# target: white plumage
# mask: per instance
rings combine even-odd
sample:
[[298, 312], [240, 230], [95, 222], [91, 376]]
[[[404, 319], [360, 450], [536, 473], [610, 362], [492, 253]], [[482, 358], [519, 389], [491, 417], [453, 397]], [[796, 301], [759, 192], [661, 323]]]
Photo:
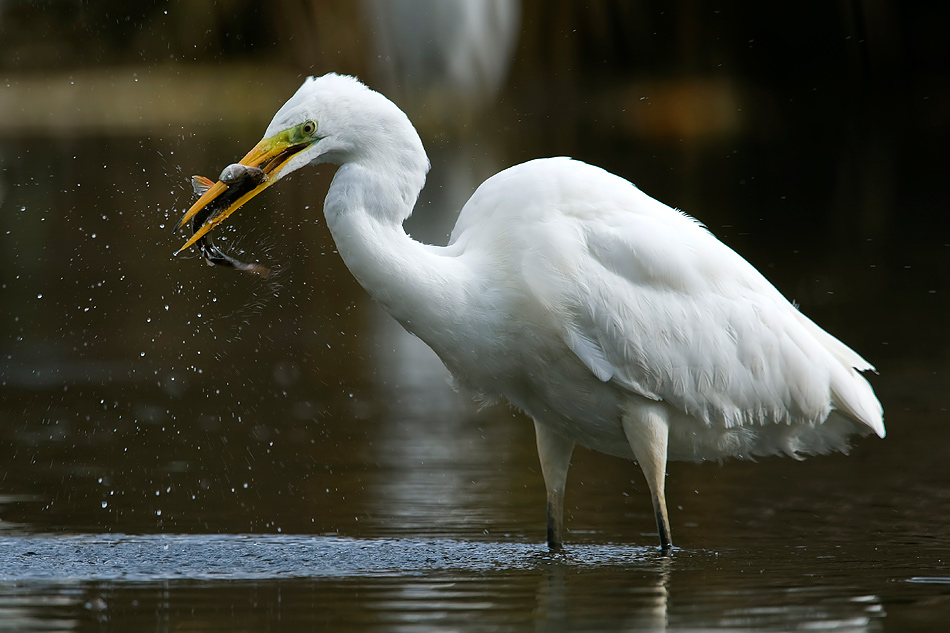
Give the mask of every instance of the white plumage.
[[[854, 369], [873, 369], [866, 361], [809, 321], [751, 266], [691, 218], [652, 199], [625, 180], [585, 163], [559, 158], [532, 161], [506, 170], [483, 183], [463, 210], [450, 242], [453, 257], [472, 260], [485, 288], [507, 290], [490, 304], [468, 305], [465, 312], [482, 320], [484, 314], [507, 312], [490, 344], [497, 346], [487, 354], [490, 375], [546, 375], [531, 391], [551, 391], [546, 400], [567, 396], [573, 402], [598, 391], [593, 380], [608, 385], [618, 408], [629, 394], [664, 403], [697, 422], [695, 433], [669, 446], [676, 459], [704, 459], [776, 452], [824, 452], [823, 431], [814, 432], [835, 406], [857, 420], [855, 431], [866, 425], [883, 436], [880, 407], [869, 386]], [[694, 442], [713, 437], [718, 445], [723, 434], [744, 427], [774, 427], [781, 424], [794, 426], [777, 444], [761, 431], [721, 453], [693, 450]], [[525, 371], [533, 358], [564, 371], [554, 360], [568, 349], [570, 363], [581, 362], [587, 371], [568, 380], [541, 367]], [[630, 457], [624, 442], [603, 446], [593, 439], [596, 450]], [[471, 361], [460, 359], [454, 373], [463, 377], [471, 373]], [[492, 391], [515, 400], [520, 398], [498, 383]], [[511, 349], [528, 352], [520, 363], [511, 363]], [[490, 376], [478, 376], [475, 385], [489, 384]], [[553, 409], [559, 412], [572, 410], [566, 403]], [[579, 410], [571, 418], [589, 417]], [[572, 393], [587, 382], [581, 394]], [[617, 418], [612, 411], [602, 417]]]
[[[548, 493], [548, 539], [551, 547], [560, 547], [564, 484], [575, 442], [604, 453], [637, 460], [650, 484], [662, 547], [671, 548], [664, 484], [667, 459], [696, 461], [770, 454], [803, 455], [848, 449], [848, 435], [885, 434], [881, 405], [860, 372], [874, 367], [800, 313], [760, 273], [695, 220], [647, 196], [629, 182], [596, 167], [565, 158], [535, 160], [507, 169], [484, 182], [462, 209], [448, 245], [442, 248], [414, 242], [402, 228], [424, 183], [429, 164], [415, 129], [395, 105], [350, 77], [329, 75], [307, 81], [276, 115], [263, 140], [241, 163], [266, 165], [254, 156], [280, 154], [284, 164], [270, 163], [268, 186], [294, 169], [321, 161], [340, 164], [326, 197], [325, 216], [342, 258], [363, 287], [411, 332], [426, 342], [441, 358], [458, 382], [487, 401], [506, 399], [535, 419], [539, 453]], [[277, 137], [309, 121], [316, 122], [317, 133], [303, 142], [275, 146]]]

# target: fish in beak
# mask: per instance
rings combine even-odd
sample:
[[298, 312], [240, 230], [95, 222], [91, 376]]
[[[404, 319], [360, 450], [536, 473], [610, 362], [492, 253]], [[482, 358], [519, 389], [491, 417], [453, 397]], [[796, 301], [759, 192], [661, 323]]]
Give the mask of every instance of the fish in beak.
[[[214, 183], [203, 192], [198, 200], [184, 215], [175, 228], [176, 232], [190, 220], [198, 219], [193, 225], [194, 234], [177, 252], [182, 251], [202, 240], [208, 233], [251, 199], [276, 182], [281, 177], [281, 171], [296, 154], [310, 146], [315, 140], [316, 125], [311, 120], [300, 125], [290, 128], [260, 142], [238, 163], [228, 166], [221, 174], [218, 182]], [[207, 179], [198, 176], [200, 185], [195, 186], [196, 192], [205, 187]], [[208, 255], [207, 245], [201, 249], [206, 258], [215, 263]]]
[[[228, 255], [222, 251], [211, 242], [210, 235], [203, 235], [195, 243], [207, 265], [216, 265], [230, 267], [266, 278], [271, 272], [270, 268], [259, 264], [242, 262]], [[235, 189], [229, 188], [228, 192], [220, 196], [192, 217], [193, 232], [197, 232], [203, 225], [206, 219], [211, 216], [215, 209], [225, 208], [230, 205], [227, 199], [227, 193]], [[192, 184], [196, 195], [201, 196], [212, 187], [215, 183], [209, 179], [195, 174], [192, 178]], [[257, 168], [248, 168], [238, 165], [233, 165], [226, 169], [238, 167], [245, 171], [248, 178], [255, 179], [259, 176], [253, 170]]]

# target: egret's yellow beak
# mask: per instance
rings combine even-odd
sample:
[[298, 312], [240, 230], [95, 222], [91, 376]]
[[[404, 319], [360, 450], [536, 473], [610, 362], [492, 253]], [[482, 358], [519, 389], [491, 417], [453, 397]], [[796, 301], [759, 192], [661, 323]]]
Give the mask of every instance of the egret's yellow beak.
[[[291, 128], [261, 141], [238, 163], [242, 166], [260, 168], [263, 172], [263, 178], [249, 190], [228, 205], [224, 210], [210, 216], [207, 220], [177, 252], [185, 250], [222, 222], [243, 205], [278, 180], [279, 173], [293, 156], [313, 143], [316, 139], [310, 136], [302, 137], [297, 128]], [[176, 227], [176, 231], [230, 188], [229, 184], [219, 180], [205, 192], [183, 216]]]

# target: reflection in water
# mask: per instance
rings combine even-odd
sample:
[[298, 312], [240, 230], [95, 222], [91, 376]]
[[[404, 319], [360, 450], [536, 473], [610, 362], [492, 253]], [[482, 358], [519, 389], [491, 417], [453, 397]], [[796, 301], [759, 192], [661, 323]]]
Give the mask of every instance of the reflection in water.
[[499, 542], [477, 543], [439, 539], [364, 540], [289, 536], [90, 536], [5, 538], [0, 541], [0, 579], [17, 581], [0, 584], [0, 625], [20, 631], [81, 629], [92, 623], [106, 623], [114, 630], [257, 630], [278, 621], [290, 627], [320, 624], [339, 631], [394, 630], [433, 631], [479, 631], [498, 627], [542, 631], [599, 630], [649, 631], [706, 629], [756, 631], [821, 630], [874, 631], [885, 614], [879, 597], [835, 582], [791, 582], [775, 579], [775, 572], [788, 571], [791, 551], [773, 559], [772, 574], [752, 572], [743, 563], [700, 552], [682, 552], [670, 560], [654, 555], [649, 547], [581, 546], [562, 556], [549, 556], [541, 546]]
[[604, 604], [617, 603], [626, 607], [609, 626], [624, 630], [666, 631], [669, 618], [669, 590], [670, 574], [667, 568], [669, 561], [655, 562], [656, 568], [630, 569], [614, 574], [612, 578], [604, 578], [603, 570], [592, 571], [583, 579], [589, 594], [579, 599], [584, 601], [586, 613], [577, 614], [578, 597], [572, 594], [579, 590], [575, 572], [571, 567], [554, 563], [539, 577], [538, 582], [535, 628], [537, 632], [574, 630], [580, 619], [586, 627], [593, 625], [607, 626], [607, 613], [596, 613]]

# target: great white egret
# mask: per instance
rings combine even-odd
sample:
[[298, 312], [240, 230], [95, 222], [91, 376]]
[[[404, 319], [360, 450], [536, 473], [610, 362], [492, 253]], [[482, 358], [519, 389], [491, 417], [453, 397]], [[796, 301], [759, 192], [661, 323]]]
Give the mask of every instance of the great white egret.
[[189, 247], [251, 198], [298, 168], [319, 163], [340, 164], [326, 195], [324, 216], [343, 260], [360, 284], [397, 320], [436, 352], [458, 383], [485, 401], [507, 400], [534, 419], [538, 452], [547, 494], [547, 540], [552, 549], [561, 547], [565, 481], [575, 444], [638, 462], [649, 484], [662, 550], [672, 549], [665, 494], [666, 460], [707, 460], [775, 454], [794, 456], [847, 450], [849, 434], [885, 436], [882, 406], [861, 373], [874, 367], [798, 311], [759, 272], [692, 218], [647, 196], [629, 182], [604, 170], [567, 158], [538, 159], [506, 169], [484, 182], [462, 209], [447, 247], [414, 242], [403, 230], [430, 168], [421, 140], [405, 114], [389, 100], [351, 77], [330, 74], [308, 79], [277, 112], [261, 140], [238, 164], [263, 170], [264, 177], [234, 181], [243, 168], [232, 166], [182, 217], [179, 227], [221, 196], [227, 205], [201, 225], [182, 249]]

